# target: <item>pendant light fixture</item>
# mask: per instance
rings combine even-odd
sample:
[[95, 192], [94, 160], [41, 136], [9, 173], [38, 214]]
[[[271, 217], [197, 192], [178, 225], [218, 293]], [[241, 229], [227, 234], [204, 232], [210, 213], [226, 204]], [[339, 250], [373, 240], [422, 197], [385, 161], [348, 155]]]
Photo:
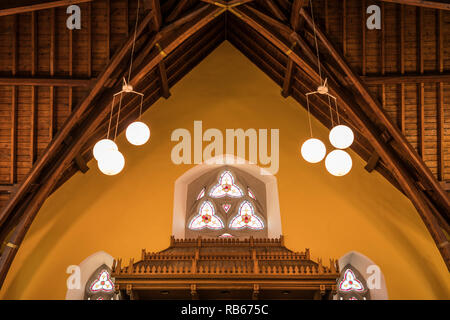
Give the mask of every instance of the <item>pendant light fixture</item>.
[[[98, 167], [101, 172], [108, 176], [116, 175], [122, 171], [125, 165], [125, 159], [123, 155], [118, 149], [117, 145], [115, 142], [117, 135], [121, 109], [122, 105], [123, 95], [129, 93], [140, 96], [140, 107], [139, 120], [140, 120], [142, 112], [144, 94], [134, 90], [130, 82], [136, 39], [138, 22], [139, 18], [140, 0], [138, 0], [136, 19], [129, 71], [127, 80], [123, 76], [123, 82], [121, 91], [113, 95], [107, 137], [97, 142], [93, 150], [94, 157], [98, 162]], [[150, 134], [148, 127], [143, 123], [139, 121], [133, 123], [127, 128], [126, 135], [128, 141], [135, 145], [141, 145], [148, 141]], [[120, 96], [118, 107], [114, 138], [113, 140], [109, 139], [115, 102], [117, 96]]]
[[[329, 93], [328, 82], [327, 77], [323, 81], [321, 66], [319, 50], [317, 38], [317, 33], [314, 20], [314, 14], [312, 0], [310, 0], [311, 14], [313, 22], [315, 44], [317, 56], [318, 73], [320, 82], [317, 91], [306, 93], [306, 97], [311, 137], [302, 145], [302, 155], [305, 160], [312, 163], [320, 162], [325, 157], [326, 151], [325, 145], [320, 140], [313, 138], [310, 114], [309, 96], [314, 95], [320, 95], [327, 96], [333, 130], [330, 131], [329, 138], [332, 145], [338, 149], [329, 153], [325, 161], [325, 166], [328, 172], [335, 176], [343, 176], [349, 173], [352, 167], [352, 160], [349, 154], [341, 149], [345, 149], [351, 146], [354, 140], [354, 135], [352, 130], [347, 126], [340, 124], [339, 111], [338, 109], [337, 98]], [[332, 100], [336, 109], [338, 125], [334, 126], [332, 107]]]

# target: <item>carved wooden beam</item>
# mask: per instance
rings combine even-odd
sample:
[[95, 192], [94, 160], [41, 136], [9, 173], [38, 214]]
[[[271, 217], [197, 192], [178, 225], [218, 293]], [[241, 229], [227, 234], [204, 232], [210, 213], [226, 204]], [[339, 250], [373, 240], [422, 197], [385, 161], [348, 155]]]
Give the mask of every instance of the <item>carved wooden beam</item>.
[[442, 1], [437, 1], [417, 0], [378, 0], [380, 1], [394, 3], [405, 5], [408, 5], [422, 7], [435, 9], [446, 10], [450, 10], [450, 3]]
[[11, 85], [34, 86], [38, 86], [71, 87], [87, 87], [91, 85], [94, 79], [80, 79], [68, 78], [46, 77], [19, 77], [15, 76], [13, 77], [0, 77], [0, 85], [11, 86]]

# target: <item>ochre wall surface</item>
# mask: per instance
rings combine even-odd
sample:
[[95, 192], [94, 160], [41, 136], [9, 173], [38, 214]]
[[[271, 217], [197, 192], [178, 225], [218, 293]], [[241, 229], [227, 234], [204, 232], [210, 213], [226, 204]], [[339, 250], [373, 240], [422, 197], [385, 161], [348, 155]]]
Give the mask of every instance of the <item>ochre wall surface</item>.
[[[178, 128], [187, 128], [193, 134], [193, 120], [203, 120], [203, 129], [218, 128], [225, 134], [225, 129], [280, 129], [280, 169], [277, 174], [283, 231], [288, 249], [299, 251], [310, 247], [313, 258], [338, 258], [350, 251], [355, 250], [367, 256], [380, 266], [385, 275], [389, 297], [393, 299], [450, 299], [450, 279], [446, 268], [432, 239], [410, 201], [377, 173], [368, 173], [364, 168], [365, 163], [352, 151], [353, 169], [349, 175], [339, 178], [331, 176], [324, 168], [324, 163], [313, 165], [306, 163], [299, 154], [300, 145], [308, 136], [307, 115], [304, 109], [290, 98], [284, 100], [280, 94], [280, 88], [228, 43], [224, 43], [171, 90], [172, 96], [167, 100], [161, 99], [147, 111], [142, 119], [151, 126], [152, 136], [150, 142], [142, 147], [134, 147], [126, 142], [123, 135], [118, 138], [119, 147], [126, 159], [126, 167], [120, 175], [113, 177], [104, 176], [98, 171], [95, 160], [88, 163], [91, 169], [85, 174], [78, 173], [49, 198], [37, 216], [19, 251], [0, 294], [1, 299], [64, 299], [66, 291], [66, 267], [79, 263], [93, 253], [103, 250], [116, 257], [139, 259], [142, 247], [153, 252], [166, 248], [171, 234], [174, 181], [194, 165], [174, 165], [170, 157], [172, 148], [176, 143], [170, 141], [172, 131]], [[328, 130], [314, 120], [313, 125], [316, 133], [323, 141], [327, 141]]]

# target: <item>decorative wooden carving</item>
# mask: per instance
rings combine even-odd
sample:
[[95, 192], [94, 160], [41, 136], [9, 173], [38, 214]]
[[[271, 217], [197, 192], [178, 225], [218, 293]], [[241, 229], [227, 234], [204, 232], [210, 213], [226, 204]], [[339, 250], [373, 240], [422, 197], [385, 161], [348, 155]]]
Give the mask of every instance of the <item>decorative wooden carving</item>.
[[257, 299], [261, 297], [284, 298], [300, 297], [312, 299], [316, 297], [326, 299], [332, 297], [332, 292], [336, 290], [336, 280], [339, 276], [339, 270], [336, 260], [330, 259], [330, 266], [324, 266], [321, 259], [316, 262], [310, 259], [310, 254], [308, 249], [303, 252], [294, 252], [286, 248], [283, 244], [283, 237], [276, 239], [262, 239], [254, 238], [238, 239], [234, 238], [182, 239], [176, 239], [172, 237], [170, 247], [160, 252], [147, 252], [143, 250], [141, 260], [135, 263], [132, 258], [128, 266], [121, 266], [121, 258], [113, 266], [112, 276], [115, 280], [116, 286], [127, 288], [125, 297], [129, 297], [128, 288], [133, 288], [133, 292], [137, 291], [140, 298], [176, 298], [182, 296], [182, 292], [193, 299], [204, 298], [220, 298], [221, 294], [241, 297], [248, 292], [248, 299]]

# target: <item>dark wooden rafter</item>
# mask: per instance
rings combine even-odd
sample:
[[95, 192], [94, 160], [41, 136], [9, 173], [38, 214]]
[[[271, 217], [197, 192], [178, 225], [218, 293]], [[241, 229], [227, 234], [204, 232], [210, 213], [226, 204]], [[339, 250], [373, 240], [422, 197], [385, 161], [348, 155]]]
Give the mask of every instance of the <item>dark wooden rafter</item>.
[[[55, 73], [55, 65], [56, 43], [56, 26], [55, 19], [56, 9], [52, 8], [50, 12], [50, 51], [49, 60], [50, 76], [53, 77]], [[50, 141], [53, 139], [55, 130], [55, 87], [53, 81], [49, 87], [49, 115], [50, 119], [49, 128], [49, 135]]]
[[[419, 153], [423, 159], [425, 155], [425, 83], [421, 82], [417, 84], [418, 94], [418, 104], [419, 142]], [[422, 75], [424, 72], [424, 36], [423, 32], [424, 22], [424, 11], [421, 7], [417, 9], [419, 23], [417, 24], [418, 32], [418, 48], [417, 46], [419, 61], [419, 73]]]
[[77, 4], [94, 1], [92, 0], [67, 0], [49, 1], [45, 1], [39, 0], [34, 3], [30, 5], [21, 6], [18, 0], [15, 7], [5, 8], [0, 9], [0, 16], [12, 15], [17, 14], [36, 11], [64, 6], [69, 6], [75, 4]]
[[[386, 114], [371, 95], [359, 76], [355, 74], [342, 56], [336, 51], [331, 43], [319, 28], [316, 27], [319, 39], [335, 60], [337, 65], [341, 68], [356, 90], [366, 102], [368, 107], [376, 114], [380, 122], [385, 126], [392, 138], [396, 141], [412, 164], [419, 173], [419, 175], [432, 190], [434, 190], [437, 201], [447, 213], [450, 212], [450, 202], [449, 198], [429, 169], [417, 153], [397, 128], [390, 120]], [[312, 26], [313, 22], [305, 10], [301, 10], [301, 13], [310, 26]]]
[[[437, 213], [430, 208], [423, 195], [418, 189], [415, 182], [394, 152], [381, 138], [376, 128], [369, 119], [356, 104], [352, 103], [353, 100], [349, 94], [344, 92], [338, 85], [332, 83], [331, 90], [345, 103], [347, 112], [356, 124], [365, 130], [366, 136], [382, 159], [388, 163], [395, 176], [397, 177], [402, 188], [409, 197], [417, 209], [440, 251], [447, 266], [450, 271], [450, 251], [449, 244], [444, 233], [438, 224], [437, 218], [433, 215]], [[279, 39], [263, 26], [240, 9], [235, 9], [234, 14], [240, 19], [256, 30], [267, 39], [275, 45], [311, 76], [315, 81], [319, 81], [319, 76], [315, 70], [306, 62], [286, 45], [283, 41]], [[318, 34], [321, 41], [333, 55], [337, 56], [342, 59], [323, 34], [318, 28]], [[302, 14], [310, 26], [313, 22], [303, 9]], [[349, 68], [345, 63], [344, 67]]]
[[427, 83], [431, 83], [450, 82], [450, 73], [442, 73], [430, 74], [424, 73], [420, 74], [414, 73], [409, 74], [400, 74], [370, 75], [362, 76], [361, 78], [366, 84], [371, 85], [379, 85], [386, 84], [384, 85], [395, 84], [410, 84]]
[[[33, 200], [29, 204], [23, 211], [22, 216], [8, 242], [9, 246], [6, 246], [0, 258], [0, 286], [5, 278], [16, 252], [35, 216], [45, 200], [58, 182], [59, 178], [77, 155], [86, 140], [98, 126], [108, 113], [110, 101], [103, 100], [100, 106], [96, 107], [94, 114], [88, 121], [84, 120], [82, 125], [77, 129], [78, 139], [69, 139], [69, 147], [65, 149], [59, 160], [55, 162], [52, 168], [48, 170], [46, 176], [41, 181], [41, 185], [32, 196]], [[222, 7], [218, 9], [214, 9], [194, 23], [190, 25], [178, 36], [165, 46], [164, 50], [157, 50], [147, 63], [132, 77], [130, 84], [136, 86], [145, 76], [149, 72], [162, 61], [162, 58], [174, 50], [196, 32], [216, 18], [225, 11]], [[132, 39], [128, 39], [124, 46], [118, 51], [102, 74], [90, 93], [77, 109], [76, 108], [59, 134], [50, 145], [47, 151], [58, 138], [66, 127], [72, 118], [82, 106], [90, 104], [94, 97], [93, 91], [99, 85], [99, 92], [101, 85], [99, 84], [100, 78], [103, 83], [107, 80], [106, 74], [110, 74], [118, 65], [130, 48], [132, 43]], [[17, 192], [7, 205], [0, 217], [0, 222], [4, 223], [18, 203], [17, 202], [22, 189], [22, 196], [30, 186], [22, 183]], [[150, 12], [138, 28], [138, 34], [139, 36], [153, 17], [153, 13]], [[106, 96], [111, 97], [120, 87], [112, 89], [105, 92]], [[73, 122], [72, 127], [76, 125], [76, 120], [80, 118], [82, 114], [77, 114], [77, 118], [73, 118]], [[39, 159], [42, 160], [46, 155], [48, 159], [48, 153]], [[32, 168], [35, 170], [40, 161]], [[67, 133], [71, 132], [71, 128], [67, 128]], [[27, 181], [31, 181], [29, 174]], [[62, 143], [65, 140], [60, 138]], [[42, 167], [46, 164], [42, 162]]]
[[436, 1], [420, 0], [378, 0], [384, 2], [395, 3], [405, 5], [417, 6], [419, 7], [435, 9], [444, 10], [450, 10], [450, 4], [448, 3], [440, 2]]
[[188, 4], [190, 0], [179, 0], [172, 12], [169, 15], [166, 20], [168, 21], [166, 22], [171, 22], [177, 19]]
[[287, 21], [287, 18], [276, 2], [273, 0], [264, 0], [264, 2], [268, 8], [277, 19], [283, 21]]
[[34, 86], [36, 87], [41, 86], [48, 87], [46, 86], [57, 87], [89, 87], [92, 83], [94, 79], [79, 79], [71, 77], [72, 78], [54, 77], [0, 77], [0, 85], [9, 86], [13, 85], [20, 86]]
[[292, 9], [291, 13], [290, 22], [291, 26], [294, 31], [299, 31], [303, 22], [302, 22], [300, 14], [300, 9], [308, 4], [309, 0], [294, 0], [294, 1], [292, 5]]

